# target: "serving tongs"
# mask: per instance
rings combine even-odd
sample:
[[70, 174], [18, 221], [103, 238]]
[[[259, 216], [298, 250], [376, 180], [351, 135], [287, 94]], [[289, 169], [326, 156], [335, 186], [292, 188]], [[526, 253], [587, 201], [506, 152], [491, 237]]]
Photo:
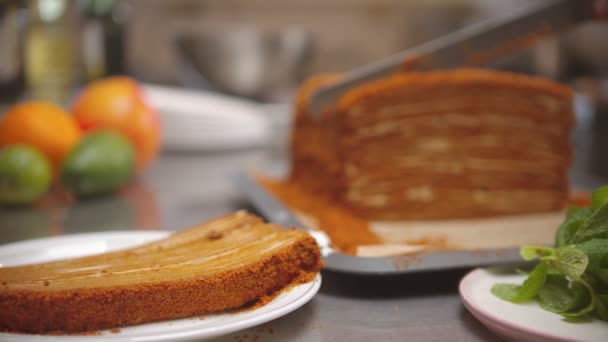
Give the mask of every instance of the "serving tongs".
[[320, 89], [311, 96], [309, 108], [314, 117], [319, 118], [323, 109], [334, 102], [351, 87], [404, 70], [425, 70], [464, 67], [494, 66], [516, 52], [531, 46], [548, 35], [569, 29], [576, 24], [592, 17], [593, 0], [539, 0], [519, 8], [508, 14], [483, 21], [428, 42], [403, 51], [377, 62], [360, 67], [347, 73], [336, 83]]

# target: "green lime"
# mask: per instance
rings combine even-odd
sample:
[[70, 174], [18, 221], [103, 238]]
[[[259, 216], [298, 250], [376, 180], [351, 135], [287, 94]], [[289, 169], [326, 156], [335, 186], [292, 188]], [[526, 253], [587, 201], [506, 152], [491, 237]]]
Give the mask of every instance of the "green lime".
[[23, 145], [12, 145], [0, 150], [0, 203], [9, 204], [25, 204], [30, 203], [44, 194], [47, 190], [51, 182], [52, 174], [51, 166], [45, 156], [34, 148]]
[[61, 180], [64, 186], [81, 196], [89, 196], [105, 194], [113, 191], [126, 183], [132, 174], [134, 165], [134, 148], [128, 140], [118, 133], [111, 131], [104, 130], [89, 133], [64, 160], [61, 172]]

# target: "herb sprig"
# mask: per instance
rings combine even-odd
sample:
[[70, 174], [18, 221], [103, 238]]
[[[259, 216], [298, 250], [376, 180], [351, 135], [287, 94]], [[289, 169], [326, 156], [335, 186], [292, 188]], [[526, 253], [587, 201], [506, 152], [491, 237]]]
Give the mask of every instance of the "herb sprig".
[[501, 299], [515, 303], [520, 303], [535, 300], [544, 309], [561, 315], [567, 319], [574, 319], [589, 315], [595, 316], [601, 320], [608, 321], [608, 185], [593, 191], [591, 198], [591, 208], [569, 207], [565, 220], [558, 228], [554, 248], [542, 246], [523, 246], [519, 252], [524, 260], [533, 260], [538, 258], [539, 262], [528, 275], [527, 279], [521, 285], [511, 284], [495, 284], [490, 291]]

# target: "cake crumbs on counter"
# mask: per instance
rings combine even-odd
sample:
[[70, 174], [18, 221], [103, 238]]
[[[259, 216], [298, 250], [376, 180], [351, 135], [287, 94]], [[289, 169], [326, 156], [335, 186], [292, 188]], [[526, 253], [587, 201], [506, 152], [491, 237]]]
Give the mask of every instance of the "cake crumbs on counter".
[[413, 254], [415, 255], [409, 255], [399, 256], [393, 257], [393, 267], [398, 270], [407, 269], [414, 265], [418, 264], [422, 262], [422, 258], [418, 255]]
[[252, 335], [246, 334], [242, 334], [244, 335], [236, 335], [232, 338], [238, 342], [254, 342], [258, 340], [259, 339], [259, 335], [255, 334], [250, 334]]
[[287, 292], [297, 286], [310, 282], [314, 280], [316, 276], [316, 274], [303, 273], [293, 279], [291, 283], [276, 291], [261, 296], [256, 300], [252, 302], [246, 304], [240, 307], [226, 311], [231, 314], [238, 314], [244, 312], [251, 311], [259, 308], [267, 304], [276, 298], [283, 293]]
[[321, 323], [314, 323], [314, 321], [311, 325], [311, 329], [314, 331], [322, 331], [324, 327], [323, 326]]
[[[310, 215], [319, 221], [320, 227], [323, 231], [329, 235], [333, 245], [345, 253], [355, 255], [357, 246], [362, 245], [372, 245], [382, 243], [381, 239], [369, 229], [369, 225], [367, 221], [358, 217], [348, 209], [339, 206], [322, 193], [313, 193], [304, 189], [302, 185], [294, 181], [278, 181], [257, 175], [255, 178], [257, 182], [276, 196], [288, 206], [293, 209]], [[343, 228], [348, 226], [348, 230]]]

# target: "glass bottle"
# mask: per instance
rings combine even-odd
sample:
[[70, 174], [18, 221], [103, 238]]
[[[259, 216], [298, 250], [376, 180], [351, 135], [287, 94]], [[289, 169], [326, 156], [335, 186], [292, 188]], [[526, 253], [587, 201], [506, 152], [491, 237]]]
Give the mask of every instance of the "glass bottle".
[[125, 71], [124, 24], [125, 17], [128, 10], [128, 4], [126, 1], [110, 0], [81, 0], [82, 12], [85, 20], [83, 32], [83, 50], [84, 62], [87, 79], [90, 80], [108, 75], [124, 74], [126, 70]]
[[29, 12], [29, 19], [25, 45], [25, 75], [27, 88], [30, 98], [37, 100], [49, 101], [65, 107], [68, 103], [71, 95], [80, 81], [82, 75], [78, 13], [74, 0], [30, 0], [28, 8]]
[[23, 62], [22, 64], [23, 53], [22, 38], [24, 19], [24, 9], [20, 6], [21, 2], [17, 0], [0, 0], [0, 102], [8, 105], [16, 100], [21, 96], [24, 89]]

